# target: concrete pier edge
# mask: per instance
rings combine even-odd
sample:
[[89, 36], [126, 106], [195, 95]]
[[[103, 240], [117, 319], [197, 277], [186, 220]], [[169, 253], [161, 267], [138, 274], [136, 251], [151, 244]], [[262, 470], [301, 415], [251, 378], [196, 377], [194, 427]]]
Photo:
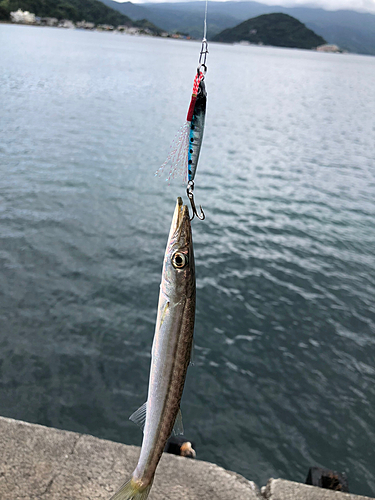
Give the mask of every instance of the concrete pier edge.
[[[0, 500], [108, 500], [117, 488], [129, 477], [136, 464], [140, 449], [136, 447], [101, 439], [88, 435], [50, 428], [0, 416]], [[238, 474], [224, 469], [211, 463], [164, 454], [159, 465], [149, 499], [156, 500], [279, 500], [365, 500], [370, 498], [361, 496], [331, 491], [281, 479], [270, 479], [261, 494], [257, 485]]]

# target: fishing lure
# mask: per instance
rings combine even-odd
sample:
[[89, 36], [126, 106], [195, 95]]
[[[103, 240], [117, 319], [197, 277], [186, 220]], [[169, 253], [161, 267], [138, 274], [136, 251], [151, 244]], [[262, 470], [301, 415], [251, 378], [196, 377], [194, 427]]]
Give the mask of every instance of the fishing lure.
[[[208, 51], [208, 44], [206, 38], [206, 17], [205, 18], [204, 36], [203, 38], [197, 72], [194, 79], [192, 95], [185, 123], [180, 130], [172, 144], [169, 154], [166, 160], [155, 175], [161, 175], [169, 165], [169, 174], [166, 180], [169, 182], [181, 173], [187, 183], [187, 195], [190, 201], [193, 213], [192, 220], [196, 215], [201, 221], [206, 217], [201, 206], [199, 215], [196, 209], [193, 192], [194, 190], [194, 183], [203, 137], [206, 109], [207, 94], [204, 81], [207, 70], [206, 62]], [[206, 6], [206, 15], [207, 17], [207, 4]]]

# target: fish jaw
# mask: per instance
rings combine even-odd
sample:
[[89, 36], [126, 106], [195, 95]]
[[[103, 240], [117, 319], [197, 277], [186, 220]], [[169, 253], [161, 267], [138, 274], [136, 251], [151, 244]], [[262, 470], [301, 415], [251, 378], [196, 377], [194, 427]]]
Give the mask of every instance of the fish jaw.
[[183, 205], [182, 198], [178, 197], [171, 225], [164, 260], [161, 287], [161, 291], [168, 302], [179, 302], [178, 297], [185, 296], [190, 297], [192, 288], [192, 283], [195, 279], [195, 270], [193, 248], [192, 235], [189, 212], [187, 206]]
[[190, 245], [192, 241], [191, 228], [188, 207], [184, 205], [181, 197], [178, 196], [175, 209], [171, 224], [167, 245], [166, 249], [165, 258], [174, 250]]

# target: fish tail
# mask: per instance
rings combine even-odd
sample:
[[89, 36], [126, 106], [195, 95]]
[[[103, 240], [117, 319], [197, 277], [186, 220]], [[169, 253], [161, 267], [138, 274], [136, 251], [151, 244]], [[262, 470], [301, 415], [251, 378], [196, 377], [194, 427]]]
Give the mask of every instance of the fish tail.
[[109, 499], [112, 500], [146, 500], [149, 494], [150, 490], [152, 486], [152, 482], [144, 488], [131, 479], [123, 484], [119, 490]]

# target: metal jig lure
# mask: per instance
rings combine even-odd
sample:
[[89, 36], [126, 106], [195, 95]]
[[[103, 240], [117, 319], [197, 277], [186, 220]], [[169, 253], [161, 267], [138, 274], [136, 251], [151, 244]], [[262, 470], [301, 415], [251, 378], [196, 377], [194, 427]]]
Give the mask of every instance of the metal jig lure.
[[193, 214], [191, 220], [196, 216], [201, 220], [205, 220], [205, 215], [200, 205], [200, 214], [198, 214], [195, 205], [193, 192], [194, 188], [194, 180], [197, 168], [203, 137], [205, 120], [207, 95], [204, 82], [205, 73], [207, 69], [206, 65], [206, 61], [208, 50], [208, 46], [207, 41], [203, 38], [197, 73], [194, 80], [192, 95], [186, 121], [190, 123], [188, 145], [187, 170], [187, 181], [188, 179], [187, 194], [190, 201]]
[[173, 143], [169, 154], [166, 160], [156, 173], [156, 175], [161, 174], [169, 165], [169, 173], [167, 181], [171, 181], [179, 172], [182, 172], [187, 183], [187, 195], [189, 199], [193, 214], [191, 221], [195, 216], [201, 220], [205, 220], [205, 215], [200, 205], [200, 213], [197, 212], [194, 200], [194, 183], [203, 137], [205, 121], [207, 94], [204, 81], [207, 70], [207, 64], [208, 44], [206, 39], [207, 25], [207, 0], [204, 23], [204, 31], [198, 65], [197, 72], [194, 79], [192, 94], [185, 123], [181, 128]]

